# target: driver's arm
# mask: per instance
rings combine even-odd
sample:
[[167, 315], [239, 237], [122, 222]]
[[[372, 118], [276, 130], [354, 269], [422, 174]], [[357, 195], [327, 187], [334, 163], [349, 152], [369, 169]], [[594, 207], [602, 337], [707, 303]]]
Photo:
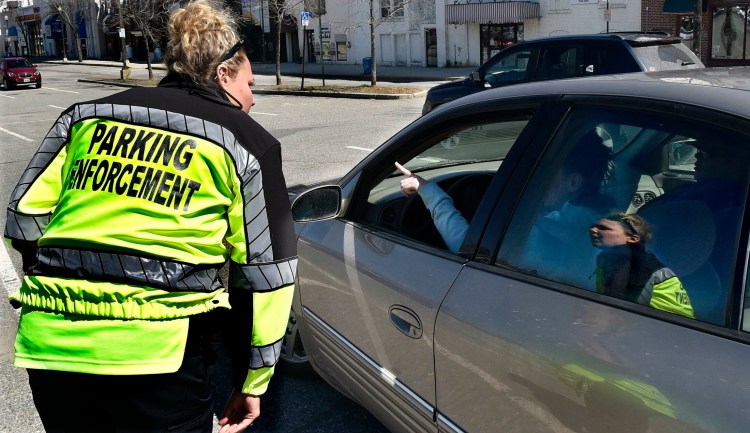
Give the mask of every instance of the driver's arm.
[[431, 182], [426, 182], [419, 187], [418, 193], [430, 212], [435, 225], [449, 249], [452, 253], [457, 254], [466, 235], [469, 225], [467, 221], [455, 207], [450, 196], [436, 184]]
[[405, 177], [400, 184], [402, 192], [407, 195], [418, 193], [421, 197], [426, 207], [430, 212], [435, 225], [451, 253], [457, 254], [468, 230], [468, 222], [455, 207], [451, 198], [436, 184], [425, 180], [419, 176], [413, 174], [396, 161], [395, 166]]

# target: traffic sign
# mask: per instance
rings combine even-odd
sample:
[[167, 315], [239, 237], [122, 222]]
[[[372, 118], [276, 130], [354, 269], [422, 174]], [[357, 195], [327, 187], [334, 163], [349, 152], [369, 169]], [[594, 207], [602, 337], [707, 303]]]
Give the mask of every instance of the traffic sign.
[[306, 11], [303, 11], [301, 14], [301, 18], [302, 26], [305, 27], [309, 25], [310, 16], [310, 12]]

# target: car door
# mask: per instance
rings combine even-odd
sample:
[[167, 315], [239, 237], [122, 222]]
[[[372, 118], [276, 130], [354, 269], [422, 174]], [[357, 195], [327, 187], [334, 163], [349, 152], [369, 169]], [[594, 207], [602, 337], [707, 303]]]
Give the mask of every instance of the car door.
[[340, 389], [364, 404], [390, 429], [397, 431], [438, 431], [434, 419], [435, 393], [433, 337], [436, 311], [466, 261], [464, 256], [448, 251], [419, 196], [404, 196], [399, 187], [403, 175], [393, 167], [396, 160], [416, 174], [448, 191], [471, 224], [465, 245], [475, 244], [488, 213], [481, 208], [492, 209], [493, 195], [477, 189], [480, 184], [491, 191], [498, 178], [494, 175], [511, 147], [534, 129], [529, 123], [538, 107], [534, 104], [515, 109], [510, 103], [505, 111], [487, 106], [484, 113], [473, 112], [452, 117], [450, 123], [435, 117], [419, 122], [393, 139], [360, 165], [343, 185], [346, 208], [340, 218], [307, 225], [300, 234], [298, 277], [305, 329], [302, 334], [307, 352], [315, 366], [339, 385]]
[[532, 78], [538, 52], [538, 48], [532, 45], [520, 45], [520, 46], [508, 48], [499, 53], [482, 66], [479, 71], [481, 80], [484, 84], [484, 87], [499, 87], [526, 82]]
[[[750, 425], [750, 378], [746, 372], [750, 357], [749, 310], [741, 309], [746, 277], [748, 234], [742, 223], [747, 208], [750, 125], [738, 119], [684, 105], [621, 99], [570, 98], [561, 127], [550, 140], [535, 140], [519, 167], [528, 167], [528, 174], [517, 172], [496, 207], [474, 260], [466, 264], [441, 306], [435, 326], [436, 395], [440, 431], [503, 432], [553, 431], [662, 432], [742, 432]], [[649, 239], [640, 255], [652, 257], [662, 268], [671, 270], [685, 291], [656, 303], [658, 288], [654, 285], [650, 303], [611, 291], [600, 273], [608, 266], [636, 266], [632, 259], [601, 260], [607, 249], [596, 248], [589, 228], [615, 211], [637, 217], [652, 225]], [[669, 150], [688, 144], [726, 158], [716, 167], [722, 181], [702, 185], [706, 165], [694, 167], [696, 182], [661, 192], [650, 204], [626, 211], [645, 178], [659, 179]], [[594, 165], [593, 152], [576, 153], [577, 143], [593, 130], [611, 154], [597, 187], [552, 211], [544, 207], [551, 193], [561, 185], [569, 186], [558, 170], [573, 160], [585, 169]], [[610, 197], [609, 208], [588, 212], [572, 209], [593, 203], [593, 195]], [[685, 191], [697, 185], [708, 189], [706, 194]], [[686, 162], [690, 156], [682, 149], [679, 161]], [[544, 239], [537, 232], [554, 235]], [[634, 287], [641, 295], [647, 289]]]
[[536, 65], [536, 68], [530, 71], [534, 80], [549, 80], [578, 77], [582, 75], [583, 48], [580, 44], [556, 42], [539, 46], [539, 59]]

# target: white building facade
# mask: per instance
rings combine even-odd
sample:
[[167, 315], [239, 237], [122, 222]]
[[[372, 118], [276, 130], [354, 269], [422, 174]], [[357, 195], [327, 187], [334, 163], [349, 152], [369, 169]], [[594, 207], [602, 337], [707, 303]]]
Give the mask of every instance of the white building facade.
[[73, 29], [62, 21], [56, 11], [49, 9], [49, 2], [45, 1], [21, 0], [0, 0], [0, 22], [2, 32], [0, 43], [3, 50], [3, 54], [42, 57], [63, 57], [63, 47], [67, 47], [67, 58], [77, 58], [76, 42], [80, 41], [84, 58], [101, 58], [104, 53], [102, 49], [104, 38], [102, 22], [104, 18], [101, 0], [92, 0], [80, 16], [80, 24], [77, 29]]
[[[478, 66], [501, 49], [522, 40], [555, 35], [569, 34], [637, 31], [641, 30], [641, 2], [622, 0], [607, 1], [591, 0], [488, 1], [483, 0], [373, 0], [377, 65], [390, 66], [427, 67]], [[320, 36], [322, 36], [322, 57], [326, 63], [341, 63], [358, 64], [370, 55], [370, 0], [327, 0], [326, 13], [320, 17], [323, 32], [318, 34], [318, 18], [313, 15], [306, 29], [308, 47], [312, 46], [315, 52], [305, 60], [320, 62]], [[297, 34], [301, 47], [303, 42], [303, 28], [299, 25]], [[302, 7], [294, 11], [299, 18]]]

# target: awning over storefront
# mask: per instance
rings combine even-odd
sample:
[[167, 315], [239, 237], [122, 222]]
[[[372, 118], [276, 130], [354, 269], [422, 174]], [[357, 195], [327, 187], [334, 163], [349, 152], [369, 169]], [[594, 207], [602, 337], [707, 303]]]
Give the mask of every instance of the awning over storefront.
[[540, 6], [538, 2], [518, 2], [506, 1], [504, 2], [480, 3], [460, 4], [446, 5], [446, 23], [451, 24], [464, 24], [469, 23], [490, 24], [516, 23], [535, 18], [540, 18]]
[[[695, 0], [664, 0], [663, 12], [667, 13], [686, 14], [690, 14], [694, 12]], [[707, 12], [707, 6], [708, 2], [704, 0], [702, 1], [703, 12]]]

